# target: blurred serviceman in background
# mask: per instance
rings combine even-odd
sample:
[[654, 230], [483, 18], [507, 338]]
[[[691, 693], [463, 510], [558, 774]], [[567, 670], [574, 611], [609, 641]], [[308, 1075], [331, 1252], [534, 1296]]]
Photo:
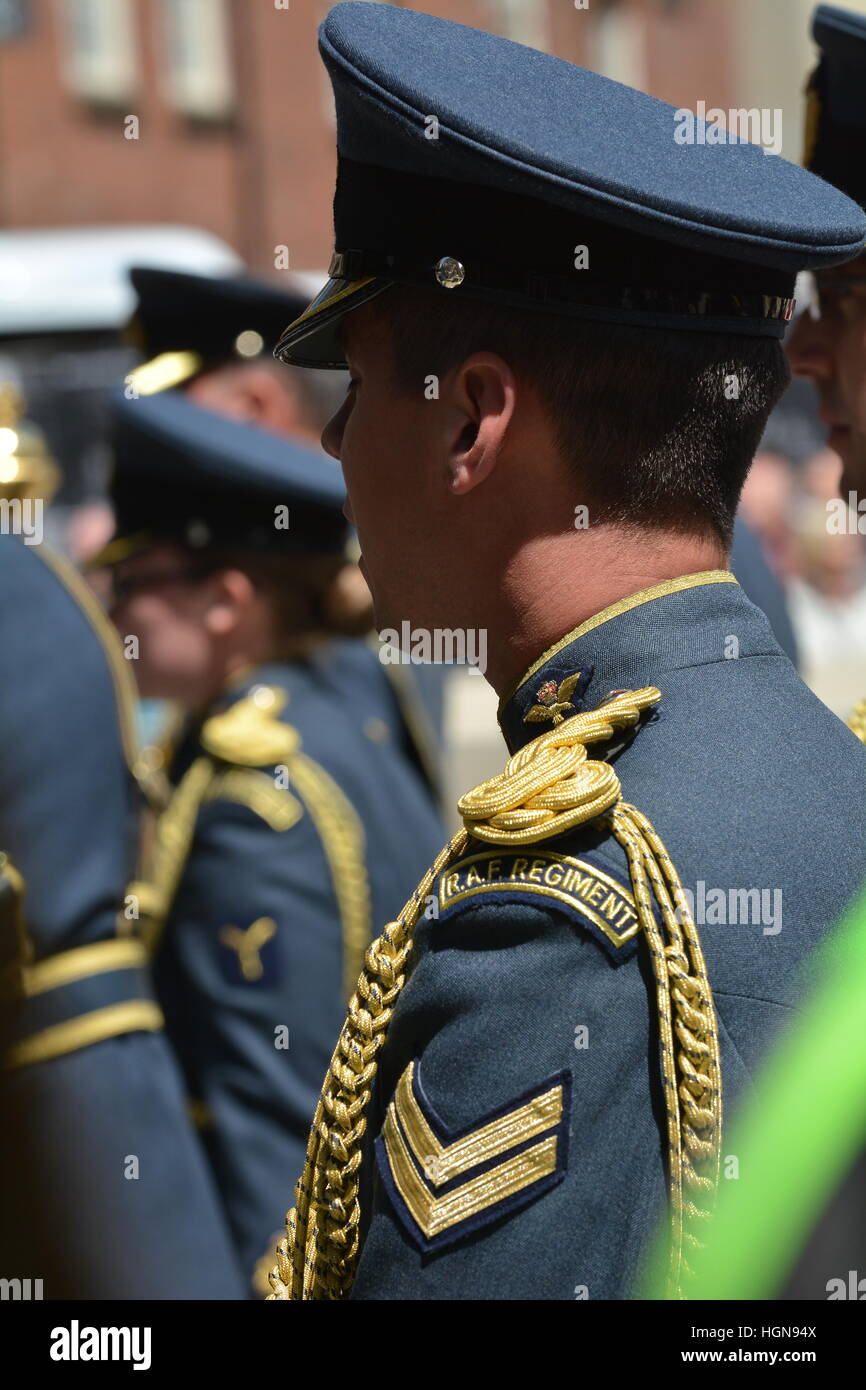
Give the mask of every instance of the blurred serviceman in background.
[[81, 578], [46, 548], [30, 521], [39, 521], [55, 472], [39, 438], [18, 417], [20, 402], [0, 386], [0, 495], [6, 516], [21, 508], [20, 534], [0, 534], [0, 797], [0, 857], [2, 982], [0, 1088], [0, 1266], [6, 1279], [40, 1279], [43, 1298], [180, 1299], [241, 1297], [243, 1285], [211, 1174], [185, 1109], [181, 1084], [148, 977], [145, 949], [124, 912], [126, 887], [135, 867], [139, 802], [130, 674], [113, 631]]
[[[814, 273], [815, 303], [797, 321], [787, 348], [794, 371], [815, 381], [821, 404], [821, 418], [829, 430], [829, 444], [842, 461], [839, 491], [850, 508], [851, 534], [846, 543], [855, 545], [866, 481], [866, 255], [840, 267]], [[814, 13], [812, 31], [821, 58], [809, 81], [804, 164], [866, 207], [866, 19], [834, 6], [820, 5]], [[850, 726], [866, 742], [866, 697], [851, 714]]]
[[172, 794], [159, 822], [152, 865], [137, 890], [157, 988], [248, 1280], [269, 1248], [300, 1167], [323, 1070], [376, 923], [398, 914], [443, 835], [425, 783], [404, 741], [405, 726], [385, 669], [362, 636], [370, 626], [369, 590], [345, 585], [347, 524], [340, 470], [322, 454], [261, 429], [220, 418], [172, 391], [117, 402], [113, 498], [118, 532], [100, 561], [111, 566], [113, 614], [143, 694], [180, 701], [189, 716], [167, 764]]

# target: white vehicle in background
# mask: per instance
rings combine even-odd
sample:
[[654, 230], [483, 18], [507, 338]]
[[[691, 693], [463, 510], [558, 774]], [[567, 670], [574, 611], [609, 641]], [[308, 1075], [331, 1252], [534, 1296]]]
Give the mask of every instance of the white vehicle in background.
[[134, 265], [158, 266], [208, 275], [231, 275], [243, 272], [243, 262], [225, 242], [206, 230], [185, 226], [132, 225], [29, 230], [0, 229], [0, 382], [9, 381], [23, 392], [27, 416], [40, 427], [63, 475], [52, 530], [62, 530], [68, 510], [104, 496], [108, 463], [105, 416], [105, 396], [138, 361], [138, 353], [122, 336], [136, 302], [127, 274]]
[[127, 277], [130, 266], [145, 265], [214, 275], [239, 273], [243, 268], [241, 260], [226, 243], [207, 231], [184, 226], [134, 226], [0, 231], [0, 339], [16, 335], [49, 335], [122, 329], [131, 314], [135, 298]]

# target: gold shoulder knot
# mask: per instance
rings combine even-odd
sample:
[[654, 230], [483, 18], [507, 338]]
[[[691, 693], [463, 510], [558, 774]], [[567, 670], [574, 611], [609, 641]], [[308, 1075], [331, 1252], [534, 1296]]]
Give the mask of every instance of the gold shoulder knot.
[[300, 748], [300, 736], [294, 728], [280, 721], [279, 715], [286, 702], [286, 693], [273, 687], [261, 685], [254, 688], [248, 695], [223, 713], [213, 716], [204, 723], [200, 738], [204, 750], [213, 757], [225, 762], [247, 767], [260, 767], [283, 762]]

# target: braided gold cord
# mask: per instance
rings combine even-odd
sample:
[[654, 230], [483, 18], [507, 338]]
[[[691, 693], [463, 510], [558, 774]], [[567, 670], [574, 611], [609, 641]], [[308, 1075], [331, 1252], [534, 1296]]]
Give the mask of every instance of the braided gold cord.
[[343, 959], [344, 997], [348, 998], [364, 962], [365, 953], [372, 935], [372, 908], [366, 863], [364, 829], [358, 814], [339, 786], [321, 766], [302, 752], [296, 751], [286, 758], [290, 783], [306, 807], [317, 829], [329, 867], [343, 927]]
[[[654, 827], [638, 809], [620, 802], [606, 820], [628, 857], [631, 879], [656, 981], [663, 1093], [667, 1113], [671, 1226], [669, 1292], [675, 1297], [686, 1268], [683, 1243], [696, 1243], [683, 1218], [707, 1217], [719, 1179], [721, 1153], [722, 1097], [718, 1034], [712, 994], [697, 931], [675, 867]], [[668, 944], [656, 925], [649, 896], [648, 879], [661, 911]]]
[[866, 697], [855, 706], [850, 715], [847, 722], [848, 726], [862, 742], [866, 743]]
[[668, 1178], [671, 1203], [671, 1258], [670, 1279], [678, 1279], [683, 1232], [682, 1193], [682, 1125], [677, 1098], [675, 1058], [668, 966], [664, 937], [657, 926], [653, 912], [647, 873], [649, 867], [644, 852], [644, 848], [630, 819], [624, 812], [620, 817], [613, 813], [601, 823], [609, 825], [627, 855], [631, 881], [642, 929], [649, 953], [656, 986], [656, 999], [663, 1095], [666, 1115], [668, 1142]]
[[[721, 1150], [721, 1069], [714, 1003], [696, 928], [677, 871], [650, 820], [622, 800], [620, 782], [611, 764], [588, 759], [586, 744], [610, 741], [620, 731], [634, 726], [662, 695], [653, 687], [617, 695], [598, 708], [563, 721], [517, 751], [501, 774], [472, 789], [458, 804], [465, 826], [443, 849], [399, 915], [370, 947], [327, 1073], [311, 1131], [303, 1173], [296, 1187], [296, 1205], [286, 1218], [287, 1237], [277, 1247], [277, 1263], [270, 1276], [272, 1299], [343, 1299], [350, 1293], [358, 1253], [360, 1212], [358, 1180], [364, 1134], [378, 1061], [405, 977], [415, 929], [437, 877], [464, 853], [470, 837], [497, 844], [522, 845], [549, 839], [590, 820], [612, 833], [626, 853], [639, 919], [654, 971], [663, 1093], [666, 1113], [671, 1230], [669, 1286], [676, 1295], [685, 1268], [684, 1243], [696, 1240], [684, 1229], [684, 1216], [705, 1216], [718, 1182]], [[657, 902], [664, 928], [657, 925], [652, 899]]]
[[165, 928], [191, 849], [198, 815], [216, 774], [215, 764], [210, 757], [204, 756], [195, 759], [180, 781], [168, 805], [158, 820], [150, 867], [146, 877], [129, 885], [128, 894], [139, 898], [143, 938], [150, 955], [155, 954]]
[[367, 950], [365, 964], [348, 1007], [348, 1015], [328, 1069], [309, 1138], [303, 1173], [296, 1186], [296, 1205], [286, 1219], [287, 1238], [277, 1246], [277, 1264], [271, 1275], [272, 1299], [338, 1299], [346, 1297], [351, 1287], [357, 1255], [360, 1212], [357, 1176], [361, 1161], [361, 1148], [378, 1060], [396, 1002], [402, 989], [414, 929], [439, 874], [464, 851], [470, 836], [461, 830], [439, 854], [395, 921], [389, 923]]

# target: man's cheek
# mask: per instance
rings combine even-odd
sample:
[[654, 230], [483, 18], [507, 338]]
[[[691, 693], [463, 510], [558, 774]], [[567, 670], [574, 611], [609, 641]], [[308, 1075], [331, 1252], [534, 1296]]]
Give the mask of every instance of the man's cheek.
[[371, 432], [369, 414], [360, 403], [356, 401], [345, 423], [340, 444], [340, 461], [348, 487], [350, 479], [366, 466], [371, 444]]

